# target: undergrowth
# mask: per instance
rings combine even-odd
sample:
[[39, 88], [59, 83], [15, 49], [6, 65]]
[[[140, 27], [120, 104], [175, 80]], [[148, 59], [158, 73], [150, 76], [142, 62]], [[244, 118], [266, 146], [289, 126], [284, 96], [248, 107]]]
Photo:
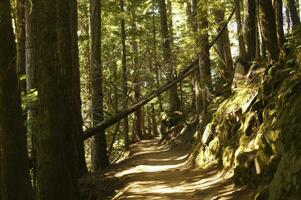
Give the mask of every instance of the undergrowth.
[[236, 88], [231, 96], [221, 102], [217, 100], [218, 104], [215, 104], [216, 110], [212, 116], [212, 120], [207, 126], [202, 136], [202, 143], [196, 161], [199, 167], [206, 168], [218, 164], [222, 166], [226, 170], [233, 170], [234, 174], [234, 180], [236, 185], [248, 185], [257, 189], [259, 191], [254, 199], [267, 199], [271, 200], [292, 199], [298, 199], [301, 192], [301, 97], [301, 30], [299, 29], [289, 37], [285, 45], [281, 58], [277, 63], [267, 60], [253, 63], [253, 70], [248, 75], [245, 81], [237, 88]]

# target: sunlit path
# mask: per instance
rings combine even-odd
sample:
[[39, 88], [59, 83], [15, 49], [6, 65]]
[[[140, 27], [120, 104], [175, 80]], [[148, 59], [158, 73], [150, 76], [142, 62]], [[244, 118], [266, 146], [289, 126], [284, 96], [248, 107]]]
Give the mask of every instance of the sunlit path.
[[[234, 186], [231, 173], [222, 172], [215, 168], [208, 170], [203, 170], [192, 166], [190, 157], [189, 148], [184, 148], [186, 150], [180, 150], [175, 146], [161, 145], [158, 140], [149, 140], [147, 141], [143, 141], [132, 146], [131, 151], [135, 153], [128, 159], [116, 166], [116, 169], [107, 173], [106, 177], [116, 178], [123, 181], [122, 187], [115, 189], [116, 195], [112, 197], [108, 197], [108, 199], [148, 199], [152, 200], [161, 199], [169, 199], [171, 200], [178, 199], [251, 199], [251, 196], [248, 196], [249, 192], [245, 191], [244, 188], [238, 188]], [[181, 148], [182, 149], [184, 144], [180, 144]]]

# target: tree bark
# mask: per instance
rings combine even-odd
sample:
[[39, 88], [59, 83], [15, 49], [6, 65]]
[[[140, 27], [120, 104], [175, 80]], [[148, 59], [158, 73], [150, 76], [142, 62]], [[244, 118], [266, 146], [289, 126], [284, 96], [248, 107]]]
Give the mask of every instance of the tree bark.
[[287, 0], [289, 10], [292, 24], [292, 28], [295, 29], [300, 23], [300, 19], [297, 7], [296, 0]]
[[64, 89], [63, 93], [65, 94], [66, 104], [67, 104], [61, 112], [65, 114], [64, 116], [66, 121], [64, 126], [66, 135], [64, 142], [65, 144], [65, 150], [67, 154], [69, 168], [72, 174], [74, 181], [74, 185], [77, 185], [77, 179], [86, 173], [86, 167], [83, 143], [80, 139], [82, 132], [82, 126], [80, 92], [79, 67], [79, 62], [77, 40], [77, 4], [76, 0], [69, 0], [67, 1], [57, 1], [57, 42], [58, 60], [59, 64], [65, 71], [65, 73], [61, 73], [61, 83]]
[[282, 0], [274, 0], [274, 8], [275, 12], [276, 26], [278, 42], [280, 48], [282, 48], [284, 44], [285, 40], [284, 38], [284, 34], [283, 25], [284, 25], [283, 20], [283, 4]]
[[[157, 89], [159, 89], [160, 85], [160, 67], [157, 58], [157, 38], [156, 33], [157, 35], [156, 23], [155, 14], [156, 16], [155, 5], [155, 0], [153, 0], [152, 4], [152, 19], [153, 43], [153, 62], [155, 67], [156, 81]], [[163, 108], [161, 95], [158, 96], [158, 101], [161, 113], [162, 111], [163, 113]]]
[[273, 60], [278, 60], [279, 52], [280, 52], [277, 38], [276, 27], [275, 15], [272, 4], [271, 0], [259, 0], [260, 19], [259, 19], [261, 27], [262, 41], [263, 42], [267, 52]]
[[[199, 0], [192, 0], [191, 7], [192, 5], [191, 20], [191, 25], [192, 31], [195, 36], [195, 54], [199, 56], [200, 41], [201, 41], [199, 30], [198, 24], [200, 19], [199, 18], [199, 14], [198, 9], [199, 11], [199, 5], [198, 7]], [[195, 71], [194, 90], [194, 101], [195, 109], [197, 114], [200, 114], [201, 110], [201, 98], [202, 100], [201, 93], [201, 82], [199, 61], [197, 64], [197, 70]]]
[[[168, 27], [168, 21], [166, 9], [166, 4], [165, 0], [159, 0], [159, 11], [160, 15], [161, 27], [162, 44], [163, 52], [164, 64], [167, 70], [167, 82], [171, 81], [175, 76], [174, 64], [172, 59], [171, 42], [171, 38], [170, 33]], [[172, 112], [179, 111], [180, 109], [180, 102], [177, 91], [177, 85], [173, 85], [169, 91], [169, 111]]]
[[287, 27], [287, 33], [291, 33], [291, 21], [290, 14], [288, 6], [285, 6], [285, 15]]
[[37, 199], [42, 200], [65, 199], [80, 199], [79, 190], [77, 180], [81, 173], [79, 168], [80, 164], [80, 145], [82, 141], [79, 140], [81, 130], [78, 130], [77, 120], [77, 116], [78, 111], [72, 111], [75, 109], [73, 95], [74, 88], [73, 83], [74, 81], [73, 68], [72, 29], [71, 9], [72, 1], [38, 0], [32, 5], [35, 6], [35, 39], [38, 45], [34, 45], [37, 86], [39, 97], [37, 109], [37, 132], [36, 136], [37, 150]]
[[174, 35], [173, 20], [173, 14], [172, 1], [170, 0], [166, 0], [166, 6], [167, 14], [168, 24], [168, 28], [170, 35], [170, 41], [171, 49], [173, 48], [174, 44]]
[[78, 160], [77, 162], [78, 168], [78, 175], [81, 176], [87, 172], [87, 168], [85, 158], [85, 153], [84, 144], [81, 140], [81, 136], [83, 133], [83, 125], [81, 101], [80, 82], [80, 71], [79, 56], [78, 37], [77, 33], [78, 29], [78, 21], [77, 0], [70, 0], [71, 8], [70, 14], [71, 16], [71, 43], [72, 59], [71, 64], [72, 62], [72, 70], [69, 71], [72, 75], [72, 92], [71, 99], [74, 107], [70, 110], [74, 112], [73, 120], [74, 126], [73, 124], [74, 131], [72, 132], [76, 134], [74, 136], [76, 140], [75, 146], [76, 144], [78, 148], [77, 156]]
[[[91, 79], [92, 102], [92, 120], [93, 126], [100, 122], [104, 120], [103, 105], [103, 87], [102, 89], [103, 70], [101, 60], [101, 0], [90, 0], [90, 16], [91, 38], [91, 64], [90, 69], [91, 75], [92, 81]], [[105, 130], [100, 130], [102, 134], [99, 134], [93, 138], [93, 142], [91, 151], [92, 165], [94, 171], [106, 168], [109, 164], [109, 160], [107, 150], [107, 144], [105, 134]]]
[[[122, 52], [121, 60], [122, 58], [122, 67], [123, 91], [124, 95], [123, 104], [123, 108], [126, 109], [127, 109], [128, 100], [127, 96], [128, 92], [127, 77], [127, 72], [126, 53], [126, 38], [125, 23], [125, 19], [123, 18], [122, 17], [120, 21], [121, 33]], [[128, 150], [129, 148], [129, 126], [128, 117], [125, 117], [124, 120], [124, 136], [125, 146], [125, 150]], [[124, 10], [124, 0], [120, 0], [119, 2], [120, 6], [120, 10], [123, 14]]]
[[246, 48], [245, 44], [244, 35], [243, 35], [241, 30], [243, 30], [241, 15], [241, 0], [235, 0], [235, 4], [236, 8], [235, 12], [237, 28], [238, 41], [239, 45], [239, 57], [242, 62], [246, 62], [247, 61]]
[[207, 110], [207, 95], [208, 91], [213, 91], [210, 62], [210, 51], [209, 36], [208, 29], [209, 31], [208, 12], [208, 2], [209, 1], [205, 0], [200, 7], [197, 16], [198, 22], [199, 20], [198, 27], [198, 40], [197, 42], [198, 46], [199, 68], [199, 76], [197, 76], [197, 80], [199, 83], [201, 90], [201, 94], [202, 108], [204, 116], [206, 116]]
[[26, 93], [26, 79], [22, 76], [25, 76], [26, 71], [25, 70], [25, 0], [19, 0], [15, 3], [17, 3], [17, 7], [16, 24], [17, 47], [17, 73], [19, 77], [19, 81], [20, 89], [22, 93]]
[[[27, 93], [33, 93], [36, 89], [36, 58], [35, 52], [36, 38], [34, 34], [37, 33], [35, 26], [35, 6], [31, 6], [35, 4], [35, 0], [29, 1], [31, 0], [26, 0], [25, 11], [25, 27], [26, 37], [25, 41], [26, 71], [26, 87]], [[27, 133], [30, 138], [29, 148], [30, 150], [33, 167], [32, 169], [33, 173], [32, 176], [34, 189], [36, 189], [36, 144], [37, 122], [37, 110], [34, 98], [29, 104], [27, 116]]]
[[152, 129], [153, 134], [155, 137], [159, 135], [158, 132], [157, 128], [156, 113], [155, 105], [152, 103], [151, 106], [151, 112], [153, 113], [151, 113]]
[[10, 2], [9, 0], [0, 1], [0, 45], [1, 43], [0, 52], [0, 107], [1, 105], [0, 114], [0, 146], [1, 150], [0, 155], [0, 199], [7, 200], [29, 200], [33, 199], [32, 191], [29, 174], [28, 161], [26, 145], [25, 128], [23, 124], [21, 105], [20, 91], [18, 85], [18, 80], [16, 70], [17, 66], [16, 61], [16, 47], [12, 24]]
[[[137, 32], [136, 17], [135, 10], [132, 10], [132, 20], [133, 18], [132, 25], [132, 49], [134, 60], [134, 69], [138, 69], [136, 71], [137, 74], [134, 75], [134, 92], [135, 100], [138, 101], [141, 97], [141, 92], [140, 73], [139, 67], [138, 52], [139, 54], [138, 49], [137, 37], [136, 39]], [[135, 132], [137, 136], [139, 139], [143, 139], [143, 131], [142, 133], [144, 122], [141, 108], [139, 108], [135, 113]], [[135, 9], [135, 5], [134, 4], [132, 9]]]
[[244, 27], [246, 44], [247, 56], [247, 60], [249, 61], [253, 60], [256, 56], [256, 0], [244, 0], [245, 18], [245, 25]]

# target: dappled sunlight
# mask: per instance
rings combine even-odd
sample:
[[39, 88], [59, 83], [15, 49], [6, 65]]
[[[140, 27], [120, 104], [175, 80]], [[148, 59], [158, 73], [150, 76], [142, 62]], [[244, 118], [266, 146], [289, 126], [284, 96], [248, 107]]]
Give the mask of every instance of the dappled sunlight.
[[[233, 171], [224, 171], [216, 166], [206, 169], [196, 166], [196, 154], [189, 148], [191, 145], [190, 140], [185, 138], [187, 135], [192, 138], [192, 134], [186, 134], [192, 129], [186, 127], [181, 129], [183, 136], [177, 136], [182, 138], [181, 143], [170, 143], [166, 144], [159, 140], [145, 140], [132, 145], [129, 154], [131, 155], [126, 160], [122, 161], [111, 168], [104, 176], [108, 184], [116, 186], [105, 189], [115, 194], [109, 198], [118, 200], [125, 199], [148, 199], [152, 200], [163, 199], [171, 200], [178, 199], [213, 199], [231, 199], [240, 195], [244, 196], [245, 188], [234, 187], [233, 178]], [[99, 189], [107, 186], [105, 185], [99, 185]], [[247, 200], [250, 198], [241, 198]]]
[[[161, 145], [157, 143], [153, 145], [152, 152], [149, 143], [156, 143], [153, 141], [144, 141], [144, 142], [136, 145], [135, 148], [139, 148], [140, 152], [140, 156], [137, 161], [136, 165], [121, 169], [111, 176], [118, 178], [125, 178], [127, 184], [118, 190], [116, 195], [113, 199], [166, 199], [199, 199], [200, 195], [204, 199], [231, 199], [236, 192], [238, 192], [242, 189], [234, 186], [232, 179], [233, 173], [220, 171], [216, 168], [205, 170], [198, 168], [192, 168], [188, 165], [189, 161], [190, 153], [180, 152], [172, 148], [165, 152], [156, 153], [157, 149], [161, 149], [166, 145]], [[145, 144], [147, 151], [143, 148]], [[150, 155], [154, 156], [151, 158], [148, 156]]]
[[129, 174], [145, 172], [156, 172], [161, 171], [159, 172], [169, 171], [175, 169], [177, 169], [185, 165], [185, 163], [179, 163], [181, 164], [171, 165], [139, 165], [134, 167], [127, 170], [125, 170], [116, 174], [115, 173], [115, 177], [121, 177]]
[[[175, 175], [177, 174], [171, 174], [168, 176], [164, 176], [164, 181], [136, 181], [129, 184], [124, 188], [118, 192], [114, 199], [122, 199], [126, 196], [126, 199], [138, 199], [143, 196], [149, 199], [158, 199], [158, 195], [162, 199], [182, 199], [189, 197], [189, 199], [197, 199], [201, 195], [203, 199], [213, 199], [217, 198], [222, 199], [231, 199], [230, 195], [242, 189], [240, 188], [235, 188], [233, 184], [230, 183], [230, 179], [225, 179], [226, 175], [225, 173], [219, 172], [213, 170], [209, 173], [209, 177], [201, 178], [198, 176], [192, 177], [186, 180], [183, 180], [183, 174]], [[211, 174], [215, 171], [214, 175]]]

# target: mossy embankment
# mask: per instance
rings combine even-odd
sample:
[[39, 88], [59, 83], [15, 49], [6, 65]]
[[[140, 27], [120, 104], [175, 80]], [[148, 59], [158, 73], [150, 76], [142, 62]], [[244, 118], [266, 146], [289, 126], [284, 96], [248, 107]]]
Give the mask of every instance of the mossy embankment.
[[196, 161], [199, 166], [205, 168], [217, 164], [221, 165], [226, 170], [233, 170], [235, 184], [240, 185], [248, 185], [257, 189], [256, 199], [267, 199], [271, 200], [292, 199], [300, 199], [301, 189], [301, 36], [300, 30], [289, 38], [285, 46], [281, 59], [277, 63], [266, 60], [254, 62], [251, 71], [233, 92], [229, 98], [223, 100], [219, 100], [211, 106], [216, 108], [214, 109], [211, 122], [207, 126], [202, 136], [202, 143]]

